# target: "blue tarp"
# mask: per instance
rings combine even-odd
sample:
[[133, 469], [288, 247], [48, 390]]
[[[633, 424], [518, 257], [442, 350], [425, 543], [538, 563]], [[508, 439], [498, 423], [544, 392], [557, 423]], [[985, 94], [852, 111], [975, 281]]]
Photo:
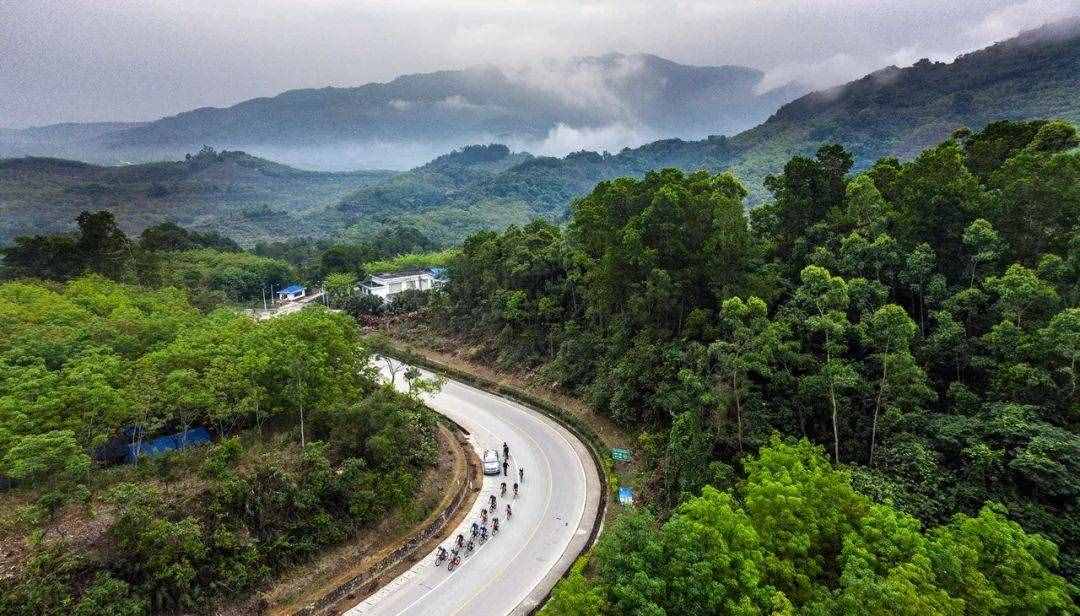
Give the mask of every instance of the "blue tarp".
[[291, 295], [305, 290], [304, 286], [298, 284], [294, 284], [278, 291], [279, 296], [281, 294]]
[[129, 444], [126, 462], [135, 462], [139, 456], [154, 457], [171, 451], [211, 442], [211, 436], [206, 429], [201, 427], [196, 427], [185, 432], [159, 437], [136, 445]]

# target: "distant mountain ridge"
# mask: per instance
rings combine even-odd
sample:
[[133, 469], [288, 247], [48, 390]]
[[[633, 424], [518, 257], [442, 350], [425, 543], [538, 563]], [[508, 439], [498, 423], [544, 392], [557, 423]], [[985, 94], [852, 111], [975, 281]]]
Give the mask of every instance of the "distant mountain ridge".
[[570, 201], [592, 189], [598, 181], [623, 176], [639, 176], [658, 168], [733, 170], [750, 188], [752, 204], [766, 197], [761, 181], [796, 155], [812, 155], [822, 143], [839, 142], [854, 154], [859, 169], [884, 156], [908, 157], [947, 138], [957, 127], [979, 128], [1000, 119], [1060, 118], [1080, 123], [1080, 18], [1051, 24], [945, 63], [923, 60], [908, 68], [889, 67], [829, 90], [812, 92], [782, 106], [762, 124], [731, 137], [715, 136], [700, 140], [664, 139], [613, 154], [584, 151], [561, 157], [530, 157], [498, 173], [477, 174], [472, 181], [456, 185], [420, 203], [401, 196], [396, 187], [423, 193], [427, 165], [394, 177], [391, 181], [367, 186], [343, 199], [338, 209], [355, 218], [384, 208], [383, 217], [406, 218], [435, 237], [449, 241], [461, 238], [461, 230], [432, 224], [430, 220], [476, 220], [480, 214], [498, 217], [499, 222], [523, 222], [537, 215], [558, 221], [566, 215]]
[[254, 157], [242, 152], [207, 150], [179, 161], [105, 167], [82, 162], [50, 158], [0, 159], [0, 247], [17, 236], [58, 233], [70, 230], [80, 210], [110, 210], [127, 233], [134, 234], [168, 219], [194, 229], [216, 231], [244, 243], [293, 237], [326, 235], [340, 229], [346, 222], [333, 206], [344, 196], [369, 183], [377, 182], [392, 176], [393, 172], [371, 171], [344, 173], [310, 172]]
[[363, 158], [388, 150], [414, 151], [419, 144], [435, 153], [471, 143], [501, 141], [520, 149], [553, 147], [548, 138], [581, 140], [587, 145], [621, 136], [640, 143], [659, 136], [695, 137], [738, 132], [759, 123], [776, 108], [806, 90], [795, 85], [757, 93], [764, 75], [758, 70], [736, 66], [688, 66], [650, 55], [611, 55], [544, 61], [518, 68], [484, 66], [401, 76], [387, 83], [371, 83], [357, 87], [290, 90], [273, 97], [251, 99], [226, 108], [201, 108], [153, 121], [103, 130], [107, 125], [65, 125], [0, 133], [0, 155], [58, 155], [105, 162], [169, 159], [208, 145], [218, 148], [239, 149], [285, 162], [323, 168], [353, 168], [366, 162]]
[[[888, 67], [836, 88], [808, 94], [783, 105], [760, 125], [729, 137], [717, 135], [698, 140], [663, 139], [613, 153], [582, 150], [562, 157], [536, 156], [509, 145], [484, 145], [459, 148], [403, 173], [378, 175], [333, 183], [335, 190], [323, 192], [318, 204], [306, 204], [303, 216], [277, 227], [250, 225], [218, 229], [242, 238], [269, 230], [293, 237], [312, 231], [335, 232], [348, 225], [347, 237], [369, 236], [385, 225], [410, 224], [438, 242], [454, 242], [477, 230], [527, 222], [536, 217], [562, 221], [573, 199], [590, 191], [600, 181], [622, 176], [641, 176], [654, 168], [733, 170], [751, 190], [751, 205], [767, 197], [761, 182], [766, 175], [778, 172], [793, 155], [811, 155], [823, 143], [839, 142], [855, 155], [857, 170], [884, 156], [908, 157], [944, 139], [961, 126], [978, 129], [997, 119], [1061, 118], [1080, 124], [1080, 18], [1045, 26], [946, 63], [923, 60], [908, 68]], [[20, 201], [28, 207], [46, 207], [39, 192]], [[604, 57], [570, 62], [612, 62]], [[209, 228], [214, 218], [205, 218], [199, 228]], [[742, 79], [754, 80], [753, 73], [740, 73]], [[150, 124], [123, 130], [149, 130]], [[0, 189], [0, 207], [4, 207], [4, 194]], [[8, 213], [20, 209], [7, 205]]]

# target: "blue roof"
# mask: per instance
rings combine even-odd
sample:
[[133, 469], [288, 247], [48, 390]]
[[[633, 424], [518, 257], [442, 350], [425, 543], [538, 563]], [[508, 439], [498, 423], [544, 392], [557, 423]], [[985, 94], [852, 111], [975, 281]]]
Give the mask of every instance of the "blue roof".
[[139, 444], [129, 444], [126, 458], [128, 462], [133, 462], [140, 456], [154, 457], [168, 452], [210, 442], [211, 438], [207, 430], [202, 427], [196, 427], [185, 432], [159, 437]]
[[303, 291], [306, 288], [302, 285], [294, 284], [278, 291], [279, 294], [291, 294]]

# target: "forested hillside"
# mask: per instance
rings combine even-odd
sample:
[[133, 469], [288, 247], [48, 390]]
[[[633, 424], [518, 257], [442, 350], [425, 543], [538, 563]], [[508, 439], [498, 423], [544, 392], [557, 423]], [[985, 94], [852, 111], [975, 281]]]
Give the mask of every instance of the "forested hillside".
[[393, 176], [388, 172], [325, 173], [304, 171], [237, 152], [216, 152], [208, 148], [182, 161], [108, 167], [55, 159], [27, 158], [0, 160], [0, 247], [20, 235], [65, 232], [81, 210], [107, 210], [113, 213], [125, 231], [132, 234], [167, 220], [200, 230], [220, 232], [248, 245], [262, 239], [328, 235], [344, 226], [344, 219], [332, 208], [341, 198], [360, 187]]
[[905, 162], [886, 157], [855, 173], [853, 156], [840, 145], [821, 146], [813, 157], [794, 157], [765, 181], [772, 199], [746, 214], [747, 189], [735, 175], [669, 169], [603, 183], [575, 204], [566, 230], [543, 221], [472, 235], [450, 265], [450, 282], [426, 313], [433, 328], [484, 346], [477, 354], [503, 366], [537, 371], [543, 379], [579, 396], [627, 428], [642, 431], [640, 497], [652, 513], [630, 514], [605, 534], [583, 574], [565, 583], [554, 614], [840, 613], [1075, 614], [1076, 589], [1064, 583], [1080, 574], [1080, 375], [1080, 159], [1076, 129], [1063, 121], [999, 122], [978, 133], [962, 132]]
[[[435, 460], [434, 415], [416, 398], [379, 385], [352, 319], [315, 308], [261, 323], [231, 310], [201, 313], [186, 301], [183, 290], [134, 288], [92, 274], [61, 285], [34, 281], [0, 284], [0, 474], [15, 487], [0, 494], [0, 615], [69, 614], [84, 616], [111, 614], [210, 613], [263, 587], [279, 574], [395, 512], [405, 521], [421, 475]], [[220, 440], [216, 444], [116, 467], [108, 452], [196, 426], [206, 427]]]

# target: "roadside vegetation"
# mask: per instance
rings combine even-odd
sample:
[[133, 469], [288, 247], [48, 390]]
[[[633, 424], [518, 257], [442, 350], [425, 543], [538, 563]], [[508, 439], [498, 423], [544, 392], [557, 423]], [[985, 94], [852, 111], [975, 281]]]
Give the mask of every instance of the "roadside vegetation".
[[586, 566], [559, 587], [549, 614], [882, 613], [1001, 614], [1074, 613], [1080, 562], [1080, 461], [1078, 362], [1080, 358], [1080, 156], [1075, 128], [1061, 121], [997, 122], [976, 133], [964, 130], [906, 162], [887, 157], [852, 175], [853, 157], [838, 145], [822, 146], [813, 157], [796, 156], [766, 182], [772, 200], [746, 213], [747, 190], [734, 175], [666, 170], [605, 182], [574, 203], [565, 229], [542, 221], [470, 236], [450, 264], [450, 283], [428, 306], [427, 321], [445, 333], [484, 342], [493, 365], [532, 369], [623, 425], [641, 432], [640, 510], [628, 514], [606, 533]]
[[[212, 611], [221, 602], [242, 599], [290, 567], [409, 506], [421, 475], [437, 458], [434, 416], [418, 399], [378, 384], [352, 319], [317, 308], [258, 323], [231, 310], [199, 311], [174, 287], [153, 290], [114, 282], [92, 273], [63, 284], [26, 280], [0, 284], [0, 474], [13, 484], [0, 497], [0, 537], [5, 555], [0, 580], [0, 614], [135, 614]], [[208, 428], [217, 443], [117, 466], [116, 452], [162, 434], [179, 433], [196, 426]]]

